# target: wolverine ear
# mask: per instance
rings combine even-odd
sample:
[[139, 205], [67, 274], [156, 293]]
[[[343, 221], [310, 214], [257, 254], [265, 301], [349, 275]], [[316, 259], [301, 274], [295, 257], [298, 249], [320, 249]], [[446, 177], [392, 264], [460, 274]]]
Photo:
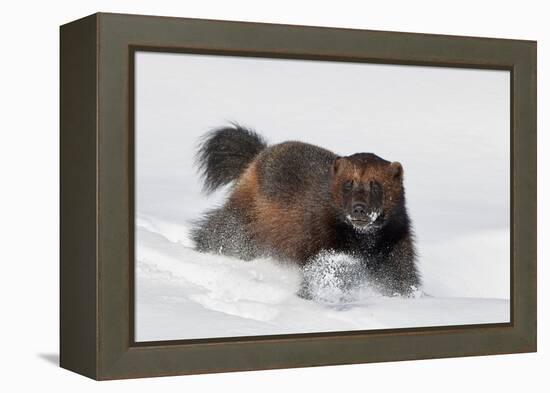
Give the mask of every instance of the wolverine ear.
[[336, 157], [333, 162], [332, 169], [332, 174], [336, 174], [337, 173], [340, 166], [341, 165], [342, 157]]
[[396, 179], [401, 179], [403, 176], [403, 169], [402, 165], [398, 162], [393, 162], [390, 164], [390, 168], [393, 178]]

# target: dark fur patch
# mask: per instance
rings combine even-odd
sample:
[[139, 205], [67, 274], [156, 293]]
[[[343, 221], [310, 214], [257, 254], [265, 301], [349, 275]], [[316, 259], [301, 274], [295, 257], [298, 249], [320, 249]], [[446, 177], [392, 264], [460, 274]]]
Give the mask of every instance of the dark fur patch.
[[[336, 157], [334, 153], [316, 146], [300, 142], [284, 142], [267, 148], [257, 158], [261, 194], [266, 197], [281, 202], [304, 198], [304, 192], [314, 192], [327, 186], [329, 179], [329, 169], [331, 164]], [[322, 197], [316, 194], [317, 198]]]

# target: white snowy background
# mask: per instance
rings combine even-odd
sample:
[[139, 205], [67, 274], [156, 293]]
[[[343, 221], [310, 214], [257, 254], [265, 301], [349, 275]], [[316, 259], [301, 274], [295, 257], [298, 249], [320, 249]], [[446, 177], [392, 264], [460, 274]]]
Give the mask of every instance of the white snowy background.
[[[243, 58], [139, 52], [136, 57], [136, 341], [142, 341], [427, 326], [507, 322], [509, 318], [509, 72], [503, 71]], [[416, 235], [423, 294], [411, 299], [381, 297], [364, 285], [345, 301], [308, 301], [295, 296], [301, 279], [300, 270], [268, 259], [246, 262], [222, 256], [196, 253], [188, 237], [189, 224], [205, 210], [223, 202], [224, 190], [209, 197], [203, 194], [193, 161], [197, 139], [210, 128], [227, 125], [232, 120], [254, 128], [273, 143], [296, 139], [319, 145], [342, 155], [371, 151], [386, 159], [399, 161], [404, 165], [408, 205]]]

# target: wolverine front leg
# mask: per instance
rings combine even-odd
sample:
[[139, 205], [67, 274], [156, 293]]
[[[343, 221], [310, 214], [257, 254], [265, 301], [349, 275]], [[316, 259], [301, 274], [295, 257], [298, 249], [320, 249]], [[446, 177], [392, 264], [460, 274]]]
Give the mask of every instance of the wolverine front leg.
[[383, 293], [390, 296], [412, 296], [420, 287], [421, 283], [420, 276], [415, 264], [416, 254], [413, 244], [409, 236], [406, 236], [395, 244], [390, 251], [384, 258], [380, 266], [375, 275], [375, 279], [380, 285]]
[[338, 252], [332, 249], [320, 251], [318, 254], [308, 260], [302, 268], [303, 278], [298, 296], [308, 299], [317, 299], [327, 301], [337, 301], [348, 300], [353, 289], [358, 287], [361, 284], [365, 277], [363, 265], [361, 259], [344, 252]]

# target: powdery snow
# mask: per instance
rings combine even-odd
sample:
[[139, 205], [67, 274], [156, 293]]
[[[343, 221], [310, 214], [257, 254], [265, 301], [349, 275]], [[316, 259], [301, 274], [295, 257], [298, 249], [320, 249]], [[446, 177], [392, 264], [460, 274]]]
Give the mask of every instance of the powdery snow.
[[[426, 293], [418, 292], [415, 298], [383, 297], [370, 287], [367, 279], [352, 290], [342, 290], [342, 277], [353, 277], [359, 263], [352, 258], [338, 254], [329, 255], [305, 272], [305, 278], [316, 285], [313, 289], [315, 300], [306, 300], [297, 296], [303, 275], [299, 268], [270, 259], [259, 259], [248, 262], [224, 256], [199, 253], [193, 250], [186, 226], [140, 217], [136, 224], [136, 341], [147, 341], [261, 335], [394, 328], [508, 322], [509, 318], [509, 302], [504, 290], [495, 286], [481, 290], [477, 285], [468, 286], [468, 276], [475, 268], [475, 258], [467, 263], [459, 263], [451, 259], [439, 259], [441, 250], [454, 246], [441, 244], [426, 247], [426, 255], [421, 265]], [[481, 242], [491, 250], [491, 243], [501, 244], [503, 232], [482, 237], [464, 238], [457, 242], [459, 247], [477, 246]], [[487, 273], [491, 273], [491, 268], [485, 268]]]

